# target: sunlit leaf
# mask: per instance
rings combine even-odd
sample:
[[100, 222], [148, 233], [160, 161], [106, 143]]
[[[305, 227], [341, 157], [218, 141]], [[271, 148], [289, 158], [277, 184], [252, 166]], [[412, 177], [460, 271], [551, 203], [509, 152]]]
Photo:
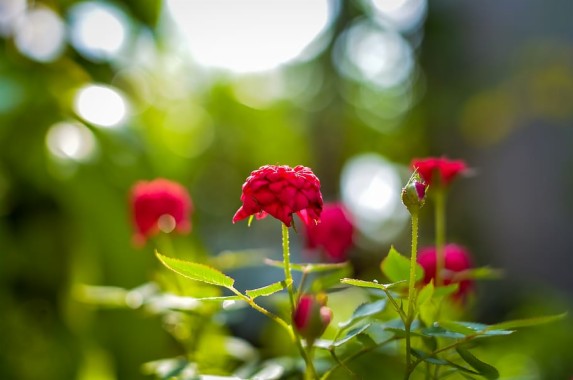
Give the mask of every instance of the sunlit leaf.
[[[388, 254], [381, 263], [381, 270], [388, 279], [394, 283], [402, 281], [406, 281], [409, 279], [410, 271], [410, 259], [403, 256], [392, 246]], [[415, 276], [417, 282], [422, 279], [424, 275], [423, 267], [416, 263]]]
[[467, 350], [457, 347], [456, 350], [462, 359], [472, 367], [479, 372], [479, 374], [489, 380], [494, 380], [499, 378], [499, 374], [498, 370], [494, 367], [480, 360]]
[[416, 302], [419, 305], [423, 305], [429, 301], [430, 301], [434, 293], [434, 285], [432, 280], [431, 282], [423, 287], [419, 292], [417, 297]]
[[292, 283], [291, 279], [287, 280], [289, 281], [285, 280], [278, 282], [273, 283], [263, 287], [251, 290], [245, 290], [248, 297], [254, 298], [262, 296], [268, 296], [278, 292], [284, 289]]
[[211, 267], [201, 264], [168, 257], [163, 255], [156, 251], [157, 258], [169, 269], [187, 278], [198, 281], [214, 285], [232, 288], [235, 280], [225, 275], [225, 274]]
[[387, 284], [381, 284], [376, 281], [367, 281], [356, 279], [344, 278], [340, 280], [343, 283], [359, 287], [379, 289], [386, 290], [394, 286], [405, 283], [405, 281], [401, 281], [393, 283]]

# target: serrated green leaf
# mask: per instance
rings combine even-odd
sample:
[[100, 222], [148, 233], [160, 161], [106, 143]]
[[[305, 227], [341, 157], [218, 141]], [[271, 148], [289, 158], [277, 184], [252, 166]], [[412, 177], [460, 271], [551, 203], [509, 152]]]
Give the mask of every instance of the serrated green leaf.
[[202, 301], [222, 302], [229, 301], [244, 301], [244, 299], [238, 296], [217, 296], [213, 297], [209, 297], [197, 298], [197, 300]]
[[[340, 263], [290, 263], [291, 270], [309, 273], [321, 272], [334, 270], [346, 267], [349, 267], [349, 262], [342, 262]], [[281, 268], [285, 267], [282, 261], [280, 261], [269, 259], [265, 259], [265, 264], [275, 267]]]
[[354, 311], [350, 319], [346, 321], [339, 323], [339, 328], [344, 329], [360, 320], [364, 318], [378, 313], [384, 310], [386, 306], [387, 301], [384, 299], [369, 303], [364, 303], [358, 306]]
[[273, 283], [263, 287], [251, 290], [246, 290], [246, 295], [252, 298], [263, 296], [268, 296], [278, 292], [284, 289], [292, 283], [291, 279], [287, 280], [289, 281], [285, 280]]
[[466, 336], [474, 335], [481, 338], [488, 337], [507, 335], [511, 334], [514, 332], [511, 330], [491, 329], [492, 326], [489, 326], [484, 324], [472, 322], [448, 321], [441, 321], [437, 324], [441, 327], [447, 330], [462, 334]]
[[401, 281], [393, 283], [387, 284], [381, 284], [375, 281], [367, 281], [355, 279], [345, 278], [339, 280], [343, 283], [359, 287], [379, 289], [386, 290], [397, 285], [404, 283], [406, 281]]
[[214, 285], [221, 286], [228, 288], [232, 288], [234, 283], [234, 279], [211, 267], [201, 264], [168, 257], [163, 255], [156, 251], [157, 258], [169, 269], [187, 278], [198, 281]]
[[478, 372], [482, 376], [489, 380], [494, 380], [499, 378], [499, 374], [498, 370], [494, 367], [480, 360], [467, 350], [457, 347], [456, 350], [462, 359]]
[[503, 322], [497, 324], [491, 325], [487, 328], [488, 331], [493, 330], [506, 330], [518, 328], [525, 327], [535, 326], [552, 322], [562, 319], [567, 315], [567, 313], [557, 314], [559, 315], [537, 317], [531, 318], [514, 320]]
[[[402, 255], [392, 246], [388, 254], [381, 263], [381, 270], [388, 279], [394, 283], [402, 281], [406, 281], [409, 279], [410, 267], [410, 259]], [[423, 269], [417, 262], [415, 271], [416, 281], [418, 281], [422, 279], [424, 275]]]

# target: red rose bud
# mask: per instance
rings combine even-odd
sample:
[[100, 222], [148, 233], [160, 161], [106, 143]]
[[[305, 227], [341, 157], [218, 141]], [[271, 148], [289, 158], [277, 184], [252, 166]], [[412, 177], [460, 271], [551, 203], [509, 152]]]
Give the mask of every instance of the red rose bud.
[[421, 178], [415, 172], [402, 190], [401, 197], [403, 203], [408, 209], [410, 213], [417, 212], [424, 204], [428, 185], [419, 179]]
[[[447, 244], [444, 250], [444, 257], [445, 261], [444, 270], [441, 277], [445, 286], [454, 283], [459, 283], [458, 291], [454, 294], [454, 298], [458, 299], [463, 298], [473, 289], [473, 281], [468, 279], [463, 279], [459, 280], [455, 278], [462, 272], [472, 268], [471, 260], [468, 251], [464, 248], [455, 244]], [[425, 274], [423, 281], [426, 284], [435, 279], [436, 275], [436, 248], [433, 246], [420, 249], [417, 261], [423, 267]]]
[[315, 222], [319, 222], [323, 204], [322, 195], [320, 191], [320, 182], [309, 168], [302, 166], [291, 168], [287, 166], [265, 165], [251, 173], [243, 185], [241, 199], [242, 205], [232, 218], [234, 223], [255, 214], [259, 219], [269, 214], [282, 222], [290, 228], [293, 218], [292, 214], [305, 210], [307, 217]]
[[464, 161], [460, 160], [451, 160], [444, 158], [438, 158], [431, 157], [423, 159], [414, 159], [411, 164], [412, 168], [416, 170], [424, 181], [429, 185], [431, 185], [434, 179], [438, 178], [439, 183], [444, 186], [448, 186], [458, 175], [462, 174], [468, 170], [468, 168]]
[[134, 240], [137, 245], [143, 245], [148, 238], [162, 231], [167, 233], [175, 230], [180, 233], [185, 233], [190, 231], [191, 227], [189, 216], [192, 210], [192, 201], [186, 189], [181, 185], [175, 182], [165, 179], [160, 178], [148, 182], [144, 181], [137, 182], [132, 188], [130, 198], [132, 218], [135, 229]]
[[342, 204], [336, 203], [328, 203], [324, 205], [321, 215], [321, 220], [318, 224], [304, 217], [306, 213], [305, 211], [301, 212], [304, 223], [305, 229], [306, 247], [310, 249], [322, 248], [328, 260], [332, 262], [340, 262], [346, 260], [348, 251], [352, 247], [353, 243], [354, 226], [347, 211]]
[[294, 327], [298, 332], [307, 342], [310, 345], [323, 334], [325, 330], [332, 318], [332, 310], [326, 306], [326, 297], [322, 295], [315, 296], [311, 295], [302, 295], [300, 298], [293, 315], [293, 319]]

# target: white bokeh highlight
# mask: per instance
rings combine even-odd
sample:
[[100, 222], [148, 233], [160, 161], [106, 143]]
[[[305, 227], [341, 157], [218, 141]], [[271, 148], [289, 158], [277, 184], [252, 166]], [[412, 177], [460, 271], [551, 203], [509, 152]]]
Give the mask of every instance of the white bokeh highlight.
[[97, 2], [83, 2], [74, 6], [70, 11], [70, 37], [72, 45], [85, 57], [94, 61], [101, 61], [113, 59], [121, 53], [126, 43], [129, 23], [127, 17], [118, 9], [108, 4]]
[[127, 116], [128, 108], [127, 102], [124, 96], [116, 89], [109, 86], [90, 84], [79, 89], [76, 93], [74, 99], [74, 110], [81, 118], [88, 122], [101, 127], [108, 127], [108, 128], [120, 126]]
[[83, 162], [89, 160], [93, 157], [96, 150], [96, 140], [90, 129], [80, 123], [74, 122], [60, 122], [51, 126], [48, 131], [46, 137], [46, 145], [50, 153], [59, 159]]
[[248, 0], [241, 1], [230, 0], [167, 0], [167, 5], [170, 15], [174, 20], [187, 44], [191, 55], [200, 65], [225, 69], [233, 72], [244, 73], [270, 70], [299, 57], [305, 50], [329, 24], [331, 11], [328, 0]]
[[341, 190], [342, 200], [354, 217], [357, 228], [369, 241], [376, 243], [384, 243], [392, 240], [406, 226], [409, 215], [406, 209], [402, 204], [400, 195], [403, 181], [399, 168], [378, 154], [368, 153], [351, 158], [344, 166], [341, 176]]
[[29, 10], [19, 18], [15, 25], [14, 34], [14, 41], [16, 46], [21, 53], [31, 59], [41, 62], [51, 62], [58, 58], [63, 52], [65, 45], [65, 25], [59, 16], [49, 8], [41, 6]]

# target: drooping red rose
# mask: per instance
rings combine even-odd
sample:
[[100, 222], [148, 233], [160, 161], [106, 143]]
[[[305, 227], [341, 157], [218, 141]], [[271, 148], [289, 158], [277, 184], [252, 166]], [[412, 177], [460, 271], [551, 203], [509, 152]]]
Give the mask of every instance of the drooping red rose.
[[305, 211], [302, 212], [305, 229], [306, 246], [310, 249], [322, 248], [328, 260], [332, 262], [340, 262], [346, 260], [348, 251], [352, 247], [353, 243], [354, 226], [352, 222], [349, 214], [342, 204], [338, 203], [325, 203], [321, 215], [321, 220], [318, 224], [311, 220], [307, 220], [304, 216]]
[[185, 233], [190, 231], [191, 225], [189, 217], [192, 210], [192, 201], [186, 189], [178, 183], [165, 179], [160, 178], [150, 181], [139, 181], [131, 189], [130, 199], [132, 218], [135, 229], [134, 240], [137, 245], [143, 245], [148, 238], [162, 231], [167, 232], [174, 230], [180, 233]]
[[255, 214], [259, 219], [264, 217], [268, 214], [283, 222], [286, 226], [290, 227], [293, 219], [293, 214], [305, 210], [309, 218], [318, 223], [320, 219], [323, 203], [319, 180], [308, 167], [300, 166], [292, 168], [287, 166], [265, 165], [251, 173], [242, 187], [241, 200], [243, 204], [235, 214], [233, 218], [234, 223]]
[[301, 296], [293, 314], [293, 320], [294, 326], [300, 335], [307, 340], [310, 345], [323, 334], [325, 330], [332, 318], [332, 310], [326, 306], [326, 297], [322, 295], [315, 296], [306, 294]]
[[430, 157], [428, 158], [412, 160], [411, 166], [419, 173], [422, 178], [428, 185], [432, 184], [433, 180], [437, 178], [440, 184], [447, 187], [457, 176], [467, 171], [469, 169], [463, 160], [451, 160], [442, 157], [440, 158]]
[[[456, 279], [460, 273], [472, 268], [472, 264], [469, 252], [465, 248], [455, 244], [447, 244], [444, 248], [444, 270], [441, 277], [444, 285], [448, 285], [458, 281], [459, 285], [458, 291], [454, 294], [454, 298], [458, 299], [463, 298], [472, 290], [474, 285], [472, 280], [468, 279]], [[417, 261], [423, 268], [425, 272], [425, 276], [423, 281], [426, 285], [433, 279], [435, 284], [436, 270], [436, 250], [435, 246], [420, 248]]]

